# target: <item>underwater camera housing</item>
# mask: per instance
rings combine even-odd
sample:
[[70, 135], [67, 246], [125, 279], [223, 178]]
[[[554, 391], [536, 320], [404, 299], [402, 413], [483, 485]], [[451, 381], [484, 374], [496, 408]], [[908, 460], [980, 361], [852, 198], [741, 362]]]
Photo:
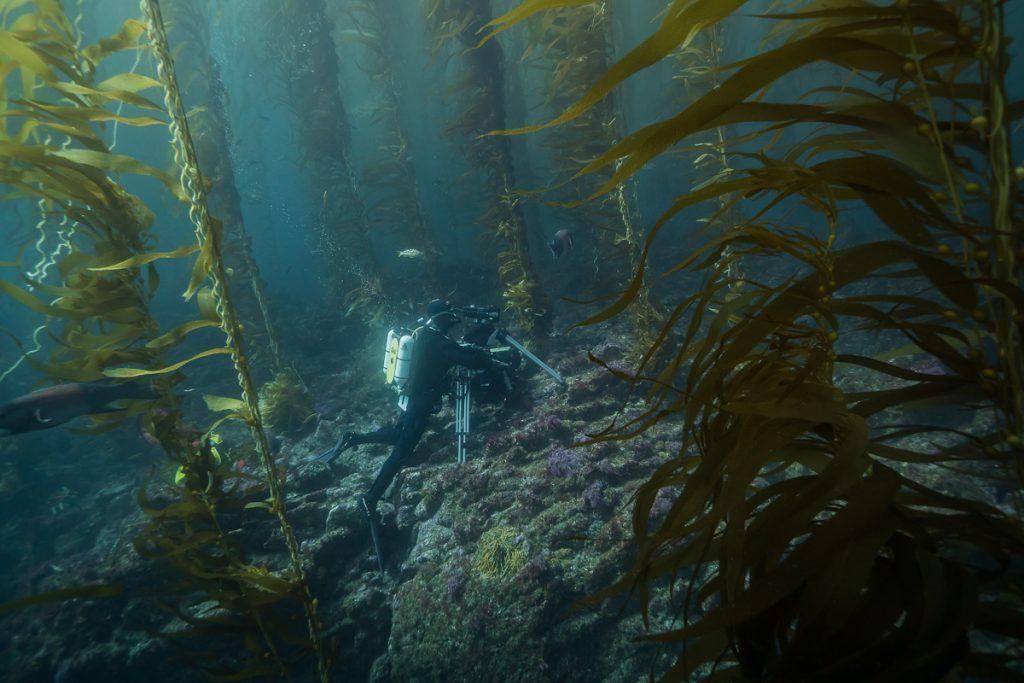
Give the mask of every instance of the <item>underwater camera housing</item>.
[[500, 318], [500, 309], [492, 307], [468, 306], [461, 309], [453, 309], [473, 324], [463, 337], [463, 341], [487, 348], [494, 344], [502, 344], [511, 347], [511, 351], [516, 357], [515, 366], [518, 370], [520, 359], [524, 357], [561, 385], [565, 387], [565, 380], [561, 374], [508, 334], [507, 330], [496, 327]]
[[502, 344], [504, 340], [504, 333], [498, 330], [497, 325], [500, 319], [500, 309], [493, 307], [486, 307], [471, 305], [456, 310], [467, 324], [468, 328], [460, 340], [464, 343], [471, 344], [486, 349], [494, 359], [508, 366], [473, 373], [470, 385], [474, 401], [483, 404], [496, 405], [507, 401], [512, 395], [518, 383], [518, 376], [522, 361], [522, 355], [513, 347], [509, 345], [492, 346], [492, 344]]
[[519, 372], [522, 360], [521, 354], [515, 349], [508, 346], [487, 349], [493, 358], [508, 365], [510, 367], [485, 370], [474, 374], [470, 384], [473, 397], [477, 403], [492, 405], [499, 405], [508, 400], [514, 393], [519, 383]]
[[500, 309], [496, 307], [486, 307], [471, 305], [455, 310], [466, 319], [473, 322], [480, 323], [490, 322], [496, 324], [500, 319]]

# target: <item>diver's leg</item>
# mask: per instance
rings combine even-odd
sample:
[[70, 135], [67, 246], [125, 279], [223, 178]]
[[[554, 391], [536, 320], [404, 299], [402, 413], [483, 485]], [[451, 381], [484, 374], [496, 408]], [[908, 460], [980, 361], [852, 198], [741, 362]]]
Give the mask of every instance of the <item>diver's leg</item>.
[[341, 438], [330, 448], [316, 456], [311, 462], [320, 462], [329, 464], [349, 448], [355, 448], [364, 444], [383, 444], [392, 445], [396, 444], [401, 434], [400, 423], [394, 425], [380, 428], [372, 432], [362, 434], [349, 431], [344, 432]]
[[362, 434], [351, 432], [346, 433], [346, 442], [349, 446], [354, 447], [365, 444], [377, 444], [396, 445], [401, 435], [401, 424], [400, 422], [393, 425], [380, 428], [372, 432]]
[[359, 499], [359, 506], [368, 523], [380, 573], [384, 573], [384, 561], [377, 509], [377, 503], [414, 450], [426, 427], [429, 413], [425, 412], [414, 414], [406, 413], [396, 427], [397, 439], [391, 454], [385, 462], [367, 494]]
[[365, 498], [371, 509], [375, 509], [376, 503], [380, 499], [399, 471], [413, 453], [427, 426], [429, 413], [425, 411], [418, 411], [414, 413], [406, 412], [397, 430], [398, 436], [391, 454], [383, 465]]

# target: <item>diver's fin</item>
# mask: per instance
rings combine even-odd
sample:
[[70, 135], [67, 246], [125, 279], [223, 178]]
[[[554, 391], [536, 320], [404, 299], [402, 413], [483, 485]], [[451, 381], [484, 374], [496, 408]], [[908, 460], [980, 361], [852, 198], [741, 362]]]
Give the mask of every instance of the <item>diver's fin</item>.
[[314, 457], [308, 464], [310, 465], [316, 462], [322, 463], [329, 466], [337, 456], [340, 455], [341, 449], [344, 440], [343, 436], [335, 445], [319, 454]]
[[111, 406], [105, 406], [95, 410], [93, 410], [88, 413], [85, 413], [85, 415], [97, 415], [115, 413], [123, 412], [127, 409], [124, 408]]
[[380, 573], [384, 573], [384, 567], [378, 520], [376, 510], [371, 510], [365, 498], [361, 496], [359, 503], [361, 509], [370, 529], [372, 542]]
[[345, 451], [358, 445], [355, 441], [353, 432], [345, 432], [333, 447], [315, 456], [307, 465], [311, 465], [316, 462], [320, 462], [326, 465], [330, 465], [333, 461]]

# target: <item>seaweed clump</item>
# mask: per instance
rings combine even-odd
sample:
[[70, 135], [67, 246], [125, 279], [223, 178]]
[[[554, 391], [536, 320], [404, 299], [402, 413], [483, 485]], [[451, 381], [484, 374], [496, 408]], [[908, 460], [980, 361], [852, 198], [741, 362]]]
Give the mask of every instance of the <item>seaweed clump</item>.
[[294, 435], [304, 430], [310, 423], [315, 411], [309, 394], [295, 373], [286, 371], [277, 374], [272, 380], [261, 387], [259, 393], [259, 402], [260, 412], [265, 424], [276, 433], [284, 435]]
[[474, 561], [474, 569], [484, 578], [505, 579], [514, 575], [526, 564], [526, 551], [517, 543], [516, 533], [512, 528], [505, 526], [499, 526], [486, 531], [480, 538], [476, 557]]

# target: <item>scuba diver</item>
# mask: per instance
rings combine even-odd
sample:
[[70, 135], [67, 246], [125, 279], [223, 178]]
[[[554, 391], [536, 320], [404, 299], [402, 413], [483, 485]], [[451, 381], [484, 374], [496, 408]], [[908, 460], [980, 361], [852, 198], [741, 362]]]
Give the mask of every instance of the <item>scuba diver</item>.
[[406, 465], [428, 425], [429, 417], [440, 409], [443, 397], [451, 392], [452, 385], [449, 370], [463, 368], [480, 375], [482, 382], [504, 383], [511, 389], [513, 363], [501, 360], [484, 346], [491, 333], [484, 334], [493, 324], [479, 326], [459, 342], [448, 335], [459, 320], [458, 312], [446, 301], [436, 298], [428, 306], [423, 324], [410, 334], [389, 333], [385, 367], [389, 382], [398, 386], [400, 393], [399, 406], [403, 411], [394, 425], [364, 434], [346, 432], [334, 447], [316, 457], [315, 461], [329, 463], [349, 448], [374, 443], [392, 445], [393, 449], [369, 490], [359, 499], [359, 505], [369, 524], [380, 570], [384, 572], [379, 537], [377, 503], [402, 467]]
[[[445, 300], [435, 299], [427, 306], [426, 315], [415, 330], [393, 330], [388, 333], [383, 368], [387, 382], [398, 389], [401, 414], [394, 425], [363, 434], [346, 431], [335, 445], [311, 461], [328, 464], [345, 451], [363, 444], [377, 443], [391, 445], [393, 449], [369, 490], [359, 500], [359, 506], [369, 526], [379, 569], [384, 572], [379, 531], [378, 502], [401, 468], [407, 464], [428, 425], [430, 416], [439, 410], [445, 395], [451, 395], [454, 403], [457, 462], [466, 463], [466, 443], [469, 433], [471, 396], [474, 402], [488, 404], [502, 404], [513, 394], [518, 381], [518, 370], [524, 357], [564, 386], [565, 382], [561, 375], [497, 325], [500, 315], [499, 309], [474, 306], [455, 309]], [[461, 317], [472, 323], [459, 341], [453, 339], [449, 334]]]

